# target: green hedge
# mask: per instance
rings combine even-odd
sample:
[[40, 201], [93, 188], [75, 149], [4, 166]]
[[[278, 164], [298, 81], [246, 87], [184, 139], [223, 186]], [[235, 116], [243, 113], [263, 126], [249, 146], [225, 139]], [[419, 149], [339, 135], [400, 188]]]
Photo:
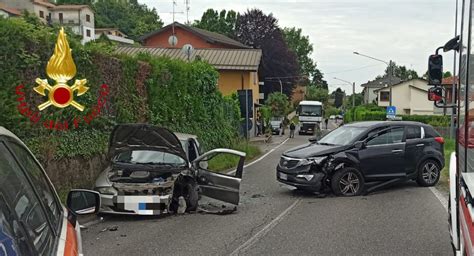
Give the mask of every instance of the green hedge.
[[114, 124], [131, 122], [150, 123], [164, 126], [176, 131], [197, 134], [207, 148], [226, 146], [238, 137], [239, 121], [239, 108], [235, 97], [223, 97], [217, 87], [218, 74], [213, 67], [206, 63], [197, 61], [192, 63], [176, 60], [153, 58], [149, 56], [129, 57], [112, 55], [114, 46], [109, 43], [98, 42], [81, 45], [79, 39], [69, 31], [68, 37], [77, 69], [77, 79], [87, 78], [90, 90], [85, 94], [75, 99], [87, 107], [83, 114], [72, 108], [59, 109], [50, 107], [40, 113], [43, 117], [53, 120], [67, 120], [71, 123], [73, 118], [87, 116], [92, 110], [92, 106], [96, 104], [101, 85], [105, 83], [109, 86], [110, 92], [106, 106], [101, 114], [89, 125], [84, 125], [66, 132], [48, 130], [38, 124], [34, 125], [17, 111], [15, 87], [20, 84], [24, 84], [25, 98], [32, 110], [46, 99], [34, 92], [36, 78], [47, 78], [45, 71], [47, 62], [52, 55], [59, 28], [50, 28], [39, 23], [29, 16], [28, 22], [20, 18], [0, 19], [0, 76], [0, 100], [2, 104], [0, 114], [0, 125], [12, 131], [27, 143], [40, 158], [49, 159], [71, 158], [76, 156], [87, 157], [104, 153], [106, 149], [107, 139]]
[[[381, 121], [386, 120], [386, 112], [385, 108], [372, 105], [363, 105], [347, 110], [344, 116], [344, 122], [348, 123], [356, 121]], [[450, 122], [450, 116], [434, 115], [398, 115], [405, 121], [414, 121], [423, 123], [431, 125], [437, 127], [445, 127], [449, 126]], [[353, 117], [355, 112], [355, 118]]]

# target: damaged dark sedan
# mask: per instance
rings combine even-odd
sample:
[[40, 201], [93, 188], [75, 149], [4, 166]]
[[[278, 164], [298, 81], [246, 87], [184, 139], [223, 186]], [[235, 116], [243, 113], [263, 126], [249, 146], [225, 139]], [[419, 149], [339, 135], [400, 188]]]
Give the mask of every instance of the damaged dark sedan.
[[[115, 127], [110, 137], [109, 154], [110, 164], [97, 178], [95, 188], [101, 195], [101, 213], [144, 215], [157, 215], [172, 212], [196, 211], [198, 204], [198, 200], [201, 196], [205, 196], [232, 204], [239, 205], [239, 191], [245, 157], [245, 153], [229, 149], [215, 149], [201, 155], [197, 154], [197, 147], [193, 155], [189, 153], [189, 148], [183, 149], [186, 144], [168, 129], [146, 124], [123, 124]], [[240, 161], [233, 176], [215, 172], [208, 170], [208, 161], [219, 154], [229, 154], [239, 157]]]
[[[444, 166], [444, 140], [434, 128], [429, 125], [416, 122], [408, 122], [381, 121], [377, 122], [362, 122], [346, 125], [334, 130], [318, 141], [314, 139], [309, 143], [290, 150], [283, 154], [277, 167], [277, 180], [300, 189], [316, 192], [323, 192], [332, 190], [336, 195], [345, 196], [356, 196], [398, 182], [414, 180], [421, 186], [435, 186], [439, 179], [441, 170]], [[371, 187], [366, 185], [371, 182]]]

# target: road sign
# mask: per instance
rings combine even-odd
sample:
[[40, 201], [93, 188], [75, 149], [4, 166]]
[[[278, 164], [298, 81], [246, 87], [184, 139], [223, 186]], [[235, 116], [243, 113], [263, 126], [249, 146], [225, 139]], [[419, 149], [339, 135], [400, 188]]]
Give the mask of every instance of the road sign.
[[395, 118], [396, 114], [396, 107], [394, 106], [388, 106], [386, 110], [386, 117], [389, 118], [393, 118], [391, 119]]

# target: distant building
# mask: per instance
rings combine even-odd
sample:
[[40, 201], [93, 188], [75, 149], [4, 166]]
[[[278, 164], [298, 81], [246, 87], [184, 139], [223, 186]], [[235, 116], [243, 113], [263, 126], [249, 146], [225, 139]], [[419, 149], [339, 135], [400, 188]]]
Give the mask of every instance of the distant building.
[[[209, 48], [244, 49], [252, 48], [245, 45], [224, 35], [216, 33], [175, 22], [160, 29], [152, 32], [140, 37], [140, 40], [144, 46], [150, 47], [171, 48], [181, 48], [186, 44], [191, 44], [195, 48], [201, 48], [199, 49]], [[176, 39], [175, 45], [170, 44], [170, 37], [174, 35]]]
[[393, 77], [390, 79], [386, 76], [384, 76], [384, 77], [373, 80], [361, 85], [363, 88], [364, 86], [363, 92], [362, 92], [364, 96], [364, 104], [377, 103], [377, 94], [374, 90], [380, 89], [384, 87], [388, 87], [389, 83], [389, 81], [392, 85], [397, 84], [401, 82], [401, 79], [397, 77]]
[[9, 17], [16, 17], [21, 15], [21, 11], [17, 9], [13, 8], [9, 8], [2, 4], [0, 4], [0, 17], [8, 18]]
[[26, 11], [36, 15], [42, 22], [49, 24], [59, 24], [63, 26], [68, 27], [75, 33], [83, 37], [82, 44], [95, 39], [94, 11], [87, 5], [55, 5], [46, 0], [0, 0], [0, 4], [3, 4], [6, 8], [15, 9], [21, 11]]
[[120, 44], [128, 45], [132, 45], [135, 43], [132, 39], [128, 39], [126, 34], [120, 31], [116, 28], [96, 28], [95, 31], [95, 36], [97, 39], [101, 37], [100, 36], [104, 35], [105, 36], [110, 40], [116, 42]]
[[[431, 115], [436, 114], [433, 102], [429, 101], [427, 95], [429, 87], [427, 81], [420, 78], [415, 78], [392, 85], [392, 105], [396, 107], [397, 115]], [[390, 88], [386, 87], [382, 87], [382, 88], [374, 90], [378, 96], [378, 106], [385, 107], [389, 106], [389, 95]]]

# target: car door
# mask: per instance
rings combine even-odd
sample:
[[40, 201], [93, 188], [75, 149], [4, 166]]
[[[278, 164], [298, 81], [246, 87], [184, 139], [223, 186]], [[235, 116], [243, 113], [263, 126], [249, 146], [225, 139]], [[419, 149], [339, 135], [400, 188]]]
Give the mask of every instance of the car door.
[[404, 127], [400, 126], [395, 126], [393, 127], [389, 127], [378, 132], [374, 135], [368, 138], [366, 142], [366, 146], [359, 151], [359, 158], [361, 169], [367, 179], [384, 179], [392, 177], [398, 177], [405, 176], [404, 165], [405, 146], [404, 137]]
[[[245, 158], [246, 154], [242, 152], [229, 149], [214, 149], [202, 155], [193, 161], [193, 167], [196, 171], [196, 179], [200, 189], [201, 194], [205, 196], [226, 202], [236, 205], [238, 205], [240, 196], [239, 195], [240, 186]], [[236, 159], [236, 170], [232, 171], [227, 174], [212, 170], [208, 166], [208, 165], [212, 166], [212, 161], [218, 157], [224, 157], [221, 155], [229, 155], [235, 159]], [[232, 175], [229, 173], [235, 173]]]
[[417, 164], [423, 155], [423, 151], [425, 146], [425, 142], [423, 140], [422, 136], [423, 132], [422, 131], [422, 127], [414, 125], [410, 125], [405, 127], [406, 136], [405, 157], [405, 170], [406, 174], [408, 174], [416, 172]]

